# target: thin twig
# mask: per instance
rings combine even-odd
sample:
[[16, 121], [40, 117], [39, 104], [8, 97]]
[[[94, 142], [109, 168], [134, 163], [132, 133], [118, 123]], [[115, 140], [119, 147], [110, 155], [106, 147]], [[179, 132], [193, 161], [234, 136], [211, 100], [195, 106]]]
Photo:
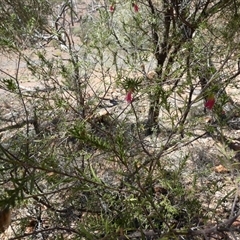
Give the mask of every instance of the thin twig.
[[46, 232], [57, 231], [63, 231], [71, 233], [74, 233], [79, 235], [81, 233], [72, 228], [58, 227], [54, 227], [52, 228], [48, 228], [37, 231], [35, 231], [31, 233], [26, 233], [22, 235], [15, 237], [9, 239], [9, 240], [13, 240], [20, 239], [30, 236], [36, 235], [40, 233]]

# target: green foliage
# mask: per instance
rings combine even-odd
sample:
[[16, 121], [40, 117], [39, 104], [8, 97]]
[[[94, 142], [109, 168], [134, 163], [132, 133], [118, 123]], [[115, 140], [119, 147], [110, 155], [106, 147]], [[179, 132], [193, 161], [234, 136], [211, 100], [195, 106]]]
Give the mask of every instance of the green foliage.
[[15, 92], [17, 88], [15, 81], [12, 79], [1, 79], [2, 84], [3, 84], [2, 88], [6, 89], [6, 90], [11, 92]]
[[[185, 1], [161, 3], [157, 1], [124, 1], [96, 4], [92, 1], [92, 8], [85, 8], [79, 17], [82, 1], [66, 1], [57, 9], [59, 1], [1, 1], [0, 6], [0, 46], [5, 50], [15, 50], [20, 56], [15, 74], [1, 70], [1, 90], [10, 92], [14, 107], [3, 108], [0, 118], [2, 137], [0, 145], [0, 207], [12, 206], [14, 211], [26, 210], [21, 218], [15, 218], [20, 227], [13, 227], [16, 238], [24, 237], [28, 222], [36, 219], [37, 224], [29, 235], [33, 238], [39, 234], [45, 239], [51, 239], [56, 232], [56, 239], [199, 239], [203, 236], [215, 237], [217, 231], [225, 234], [227, 228], [216, 228], [211, 232], [204, 232], [215, 217], [221, 219], [233, 214], [234, 207], [224, 206], [225, 202], [232, 202], [235, 189], [225, 190], [225, 183], [221, 183], [212, 168], [220, 158], [217, 154], [207, 158], [213, 147], [215, 152], [221, 152], [211, 141], [231, 146], [231, 139], [225, 136], [228, 122], [226, 107], [233, 102], [227, 91], [240, 72], [235, 69], [235, 57], [238, 22], [238, 1], [217, 1], [213, 3], [192, 1], [187, 5]], [[42, 87], [30, 89], [22, 87], [22, 75], [25, 71]], [[210, 95], [217, 100], [212, 110], [204, 110], [204, 103]], [[18, 46], [22, 41], [32, 48], [31, 55]], [[126, 91], [131, 91], [134, 100], [129, 105], [125, 98]], [[232, 157], [224, 153], [222, 159], [231, 166]], [[48, 34], [36, 45], [36, 34]], [[117, 5], [114, 11], [109, 10], [110, 3]], [[227, 190], [218, 200], [215, 195]], [[20, 66], [23, 60], [26, 67], [23, 72]], [[54, 21], [54, 26], [49, 23], [51, 14]], [[198, 145], [202, 148], [200, 152], [194, 153]], [[204, 119], [207, 113], [211, 118], [209, 122]], [[228, 26], [223, 28], [221, 24], [226, 22]], [[213, 24], [218, 19], [221, 25]], [[133, 4], [137, 4], [138, 10], [134, 9]], [[235, 9], [235, 15], [228, 14]], [[39, 44], [47, 48], [40, 49]]]
[[51, 8], [49, 2], [44, 0], [40, 0], [30, 1], [26, 0], [22, 1], [18, 1], [18, 0], [13, 3], [3, 0], [0, 4], [0, 27], [1, 39], [2, 43], [0, 47], [8, 49], [9, 45], [6, 46], [6, 41], [14, 43], [18, 45], [22, 44], [25, 42], [31, 43], [34, 39], [34, 35], [42, 33], [44, 28], [47, 26], [47, 17], [51, 12]]

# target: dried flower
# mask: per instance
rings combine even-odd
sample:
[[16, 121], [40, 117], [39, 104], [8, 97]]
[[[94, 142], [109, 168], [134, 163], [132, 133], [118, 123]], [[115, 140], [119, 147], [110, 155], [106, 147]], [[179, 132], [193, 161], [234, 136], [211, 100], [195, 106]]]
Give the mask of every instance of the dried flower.
[[125, 98], [125, 99], [129, 104], [132, 103], [133, 99], [132, 94], [132, 90], [130, 89], [127, 93], [126, 97]]
[[211, 97], [210, 95], [205, 103], [205, 108], [209, 110], [213, 110], [212, 109], [215, 103], [215, 99], [213, 95], [211, 95]]
[[132, 5], [135, 12], [138, 12], [139, 10], [139, 8], [137, 4], [135, 3], [132, 4]]

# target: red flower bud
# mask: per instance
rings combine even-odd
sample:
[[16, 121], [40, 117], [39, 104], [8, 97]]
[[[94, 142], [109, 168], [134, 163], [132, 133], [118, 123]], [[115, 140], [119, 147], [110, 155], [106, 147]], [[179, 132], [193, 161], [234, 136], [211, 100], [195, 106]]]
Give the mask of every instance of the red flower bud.
[[126, 101], [130, 104], [131, 103], [133, 99], [132, 94], [132, 90], [129, 90], [127, 93], [127, 94], [125, 98]]
[[115, 5], [111, 5], [109, 9], [110, 12], [113, 13], [114, 13], [116, 8]]
[[205, 108], [209, 110], [213, 110], [212, 109], [215, 103], [215, 99], [214, 96], [209, 96], [211, 97], [208, 97], [207, 101], [205, 103]]
[[138, 6], [136, 3], [133, 3], [132, 5], [134, 9], [135, 12], [138, 12], [139, 11], [139, 7]]

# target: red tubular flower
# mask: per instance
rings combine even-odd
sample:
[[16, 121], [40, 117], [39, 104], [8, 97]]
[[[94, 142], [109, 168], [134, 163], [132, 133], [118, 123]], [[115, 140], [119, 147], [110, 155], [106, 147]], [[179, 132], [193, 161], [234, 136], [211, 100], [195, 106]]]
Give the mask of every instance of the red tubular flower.
[[132, 94], [132, 90], [130, 90], [126, 93], [128, 94], [126, 95], [125, 99], [129, 104], [132, 103], [133, 99]]
[[209, 96], [211, 97], [208, 97], [207, 101], [205, 103], [205, 108], [209, 110], [213, 110], [211, 109], [213, 108], [215, 103], [215, 99], [214, 96]]
[[110, 12], [113, 13], [114, 13], [116, 8], [115, 9], [115, 5], [111, 5], [109, 9]]
[[135, 12], [138, 12], [139, 11], [139, 7], [138, 6], [136, 3], [133, 3], [132, 5], [134, 9]]

